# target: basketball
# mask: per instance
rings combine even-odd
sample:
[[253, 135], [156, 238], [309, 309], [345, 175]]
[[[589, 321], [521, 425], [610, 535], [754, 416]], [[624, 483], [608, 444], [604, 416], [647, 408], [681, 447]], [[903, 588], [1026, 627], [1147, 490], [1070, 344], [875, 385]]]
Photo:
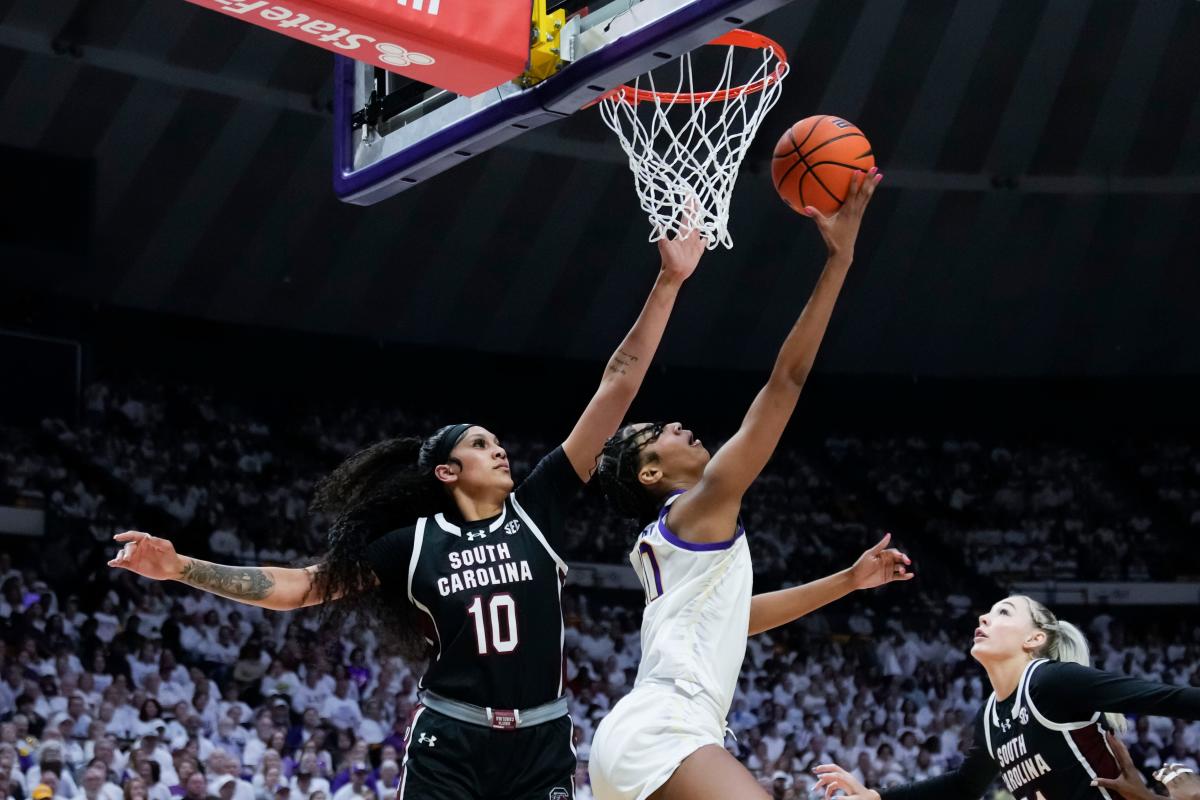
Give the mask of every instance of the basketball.
[[779, 195], [789, 207], [802, 215], [807, 206], [813, 207], [828, 216], [838, 211], [845, 200], [854, 170], [869, 171], [875, 164], [872, 148], [862, 131], [850, 122], [835, 116], [821, 115], [806, 118], [792, 125], [781, 137], [774, 148], [772, 163], [772, 181]]

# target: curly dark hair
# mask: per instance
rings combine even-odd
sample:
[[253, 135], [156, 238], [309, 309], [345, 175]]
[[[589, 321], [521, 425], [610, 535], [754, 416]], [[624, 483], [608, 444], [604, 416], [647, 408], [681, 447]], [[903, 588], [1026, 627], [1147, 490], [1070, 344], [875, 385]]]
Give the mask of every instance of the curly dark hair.
[[[658, 439], [665, 427], [664, 423], [653, 423], [642, 428], [635, 424], [626, 425], [606, 441], [600, 456], [596, 472], [597, 481], [600, 489], [608, 501], [619, 514], [640, 521], [650, 520], [656, 516], [660, 502], [638, 479], [638, 474], [643, 464], [643, 450]], [[658, 457], [651, 451], [645, 457], [648, 462]]]
[[433, 474], [429, 461], [442, 435], [452, 426], [443, 427], [426, 440], [414, 437], [388, 439], [374, 444], [348, 458], [317, 484], [310, 510], [329, 516], [328, 549], [322, 559], [312, 588], [323, 599], [326, 624], [343, 623], [351, 614], [376, 621], [382, 638], [397, 646], [404, 657], [416, 662], [428, 657], [428, 646], [423, 632], [425, 621], [412, 604], [390, 602], [373, 578], [374, 572], [366, 557], [367, 547], [389, 532], [413, 524], [418, 518], [449, 510], [451, 501]]

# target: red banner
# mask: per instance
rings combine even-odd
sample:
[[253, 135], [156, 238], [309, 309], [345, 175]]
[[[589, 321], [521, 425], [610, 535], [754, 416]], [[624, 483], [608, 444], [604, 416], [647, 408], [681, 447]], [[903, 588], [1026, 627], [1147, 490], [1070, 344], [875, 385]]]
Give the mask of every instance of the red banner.
[[188, 0], [196, 4], [291, 37], [458, 94], [476, 95], [514, 78], [525, 70], [530, 48], [531, 0], [312, 0]]

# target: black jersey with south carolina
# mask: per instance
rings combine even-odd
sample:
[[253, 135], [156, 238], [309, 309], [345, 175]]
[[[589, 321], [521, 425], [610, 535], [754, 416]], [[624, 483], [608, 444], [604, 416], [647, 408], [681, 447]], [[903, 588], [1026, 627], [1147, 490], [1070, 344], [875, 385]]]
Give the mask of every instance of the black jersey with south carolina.
[[1095, 777], [1114, 778], [1120, 775], [1120, 769], [1105, 740], [1107, 726], [1102, 713], [1093, 710], [1078, 722], [1055, 722], [1045, 717], [1034, 700], [1033, 686], [1037, 683], [1040, 696], [1049, 687], [1039, 679], [1038, 671], [1049, 669], [1045, 676], [1053, 682], [1057, 662], [1036, 659], [1028, 665], [1015, 692], [1006, 700], [998, 700], [993, 693], [985, 708], [983, 724], [985, 745], [999, 769], [999, 778], [1009, 792], [1019, 800], [1096, 800], [1113, 796], [1105, 790], [1091, 787], [1090, 783]]
[[421, 686], [445, 697], [483, 707], [518, 709], [545, 704], [563, 692], [563, 623], [560, 592], [568, 568], [556, 550], [563, 542], [567, 508], [582, 484], [561, 447], [544, 458], [506, 500], [499, 516], [467, 523], [455, 513], [419, 519], [415, 525], [388, 533], [368, 547], [367, 556], [390, 602], [414, 604], [429, 620], [428, 635], [433, 653]]
[[951, 772], [926, 781], [880, 791], [883, 800], [972, 800], [980, 797], [997, 777], [1017, 800], [1120, 800], [1119, 795], [1090, 785], [1094, 777], [1115, 778], [1121, 771], [1105, 739], [1106, 724], [1103, 712], [1150, 714], [1187, 719], [1200, 719], [1200, 689], [1162, 684], [1106, 672], [1078, 664], [1038, 659], [1026, 666], [1016, 690], [1002, 701], [993, 694], [977, 716], [972, 744], [963, 764]]

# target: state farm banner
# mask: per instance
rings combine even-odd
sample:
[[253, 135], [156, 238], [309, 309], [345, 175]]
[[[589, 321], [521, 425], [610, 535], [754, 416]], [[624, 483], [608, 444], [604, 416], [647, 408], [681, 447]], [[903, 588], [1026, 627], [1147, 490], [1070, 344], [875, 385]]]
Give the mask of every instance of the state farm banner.
[[525, 70], [530, 48], [531, 0], [296, 0], [188, 0], [196, 4], [440, 88], [464, 95], [476, 95], [514, 78]]

